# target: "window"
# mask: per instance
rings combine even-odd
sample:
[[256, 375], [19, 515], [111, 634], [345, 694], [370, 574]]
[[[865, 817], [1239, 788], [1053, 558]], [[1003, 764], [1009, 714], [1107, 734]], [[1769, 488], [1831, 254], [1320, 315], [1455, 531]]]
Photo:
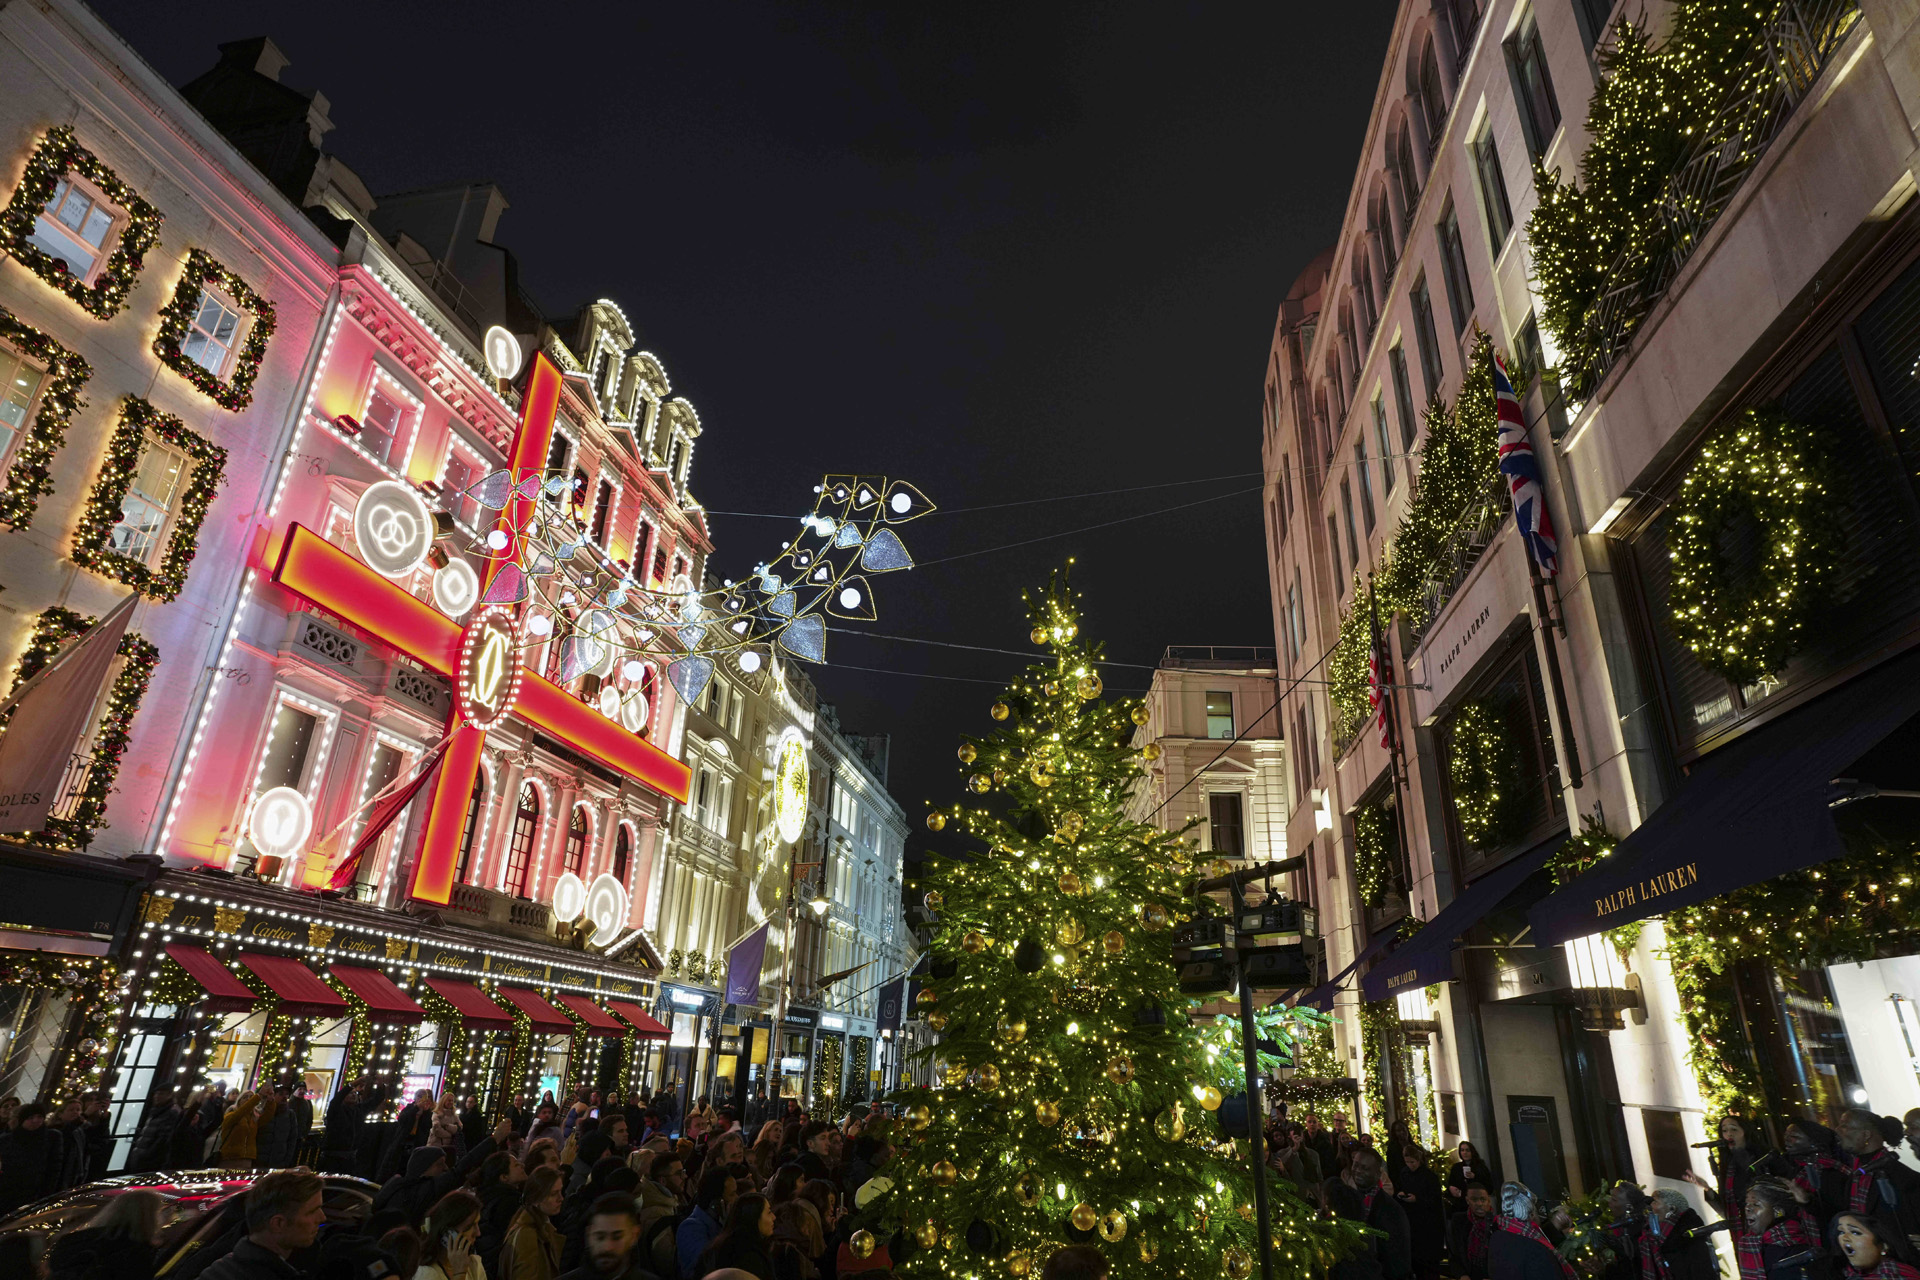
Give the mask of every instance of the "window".
[[1574, 0], [1574, 10], [1579, 23], [1585, 49], [1590, 55], [1603, 36], [1613, 9], [1613, 0]]
[[1377, 327], [1378, 321], [1370, 256], [1363, 245], [1356, 245], [1355, 290], [1360, 300], [1361, 315], [1364, 319], [1364, 336], [1355, 354], [1356, 373]]
[[510, 892], [521, 898], [532, 898], [533, 855], [540, 822], [541, 804], [538, 788], [529, 781], [522, 784], [509, 843], [506, 873], [506, 884]]
[[284, 699], [276, 709], [256, 782], [255, 795], [281, 786], [303, 789], [318, 716]]
[[1490, 124], [1482, 128], [1470, 146], [1484, 213], [1486, 218], [1492, 255], [1498, 259], [1513, 224], [1510, 206], [1502, 169]]
[[1205, 695], [1205, 702], [1207, 721], [1207, 737], [1211, 739], [1230, 739], [1235, 736], [1232, 692], [1228, 691], [1208, 690]]
[[442, 499], [446, 509], [456, 520], [470, 528], [478, 527], [482, 510], [477, 501], [465, 492], [483, 475], [484, 470], [479, 462], [456, 447], [450, 447], [445, 462], [441, 479]]
[[[563, 432], [556, 428], [550, 440], [545, 469], [551, 476], [564, 476], [568, 470], [573, 448], [572, 440]], [[559, 494], [549, 499], [557, 503], [563, 499]], [[566, 494], [563, 487], [562, 495]]]
[[[1363, 440], [1356, 440], [1353, 450], [1364, 531], [1371, 535], [1375, 524], [1375, 510], [1371, 487], [1368, 462]], [[1376, 396], [1375, 405], [1377, 417], [1380, 403]]]
[[1412, 225], [1414, 211], [1418, 205], [1421, 192], [1419, 176], [1415, 166], [1410, 135], [1410, 123], [1404, 119], [1393, 137], [1389, 158], [1389, 164], [1399, 189], [1401, 202], [1401, 225], [1408, 228]]
[[655, 549], [651, 571], [651, 575], [655, 582], [665, 581], [668, 561], [668, 551], [663, 546]]
[[569, 504], [573, 509], [572, 513], [575, 519], [584, 522], [584, 516], [591, 490], [591, 481], [585, 470], [577, 467], [573, 470], [569, 491]]
[[485, 770], [476, 770], [475, 778], [464, 817], [455, 878], [457, 883], [468, 883], [475, 844], [478, 839], [486, 802], [487, 782]]
[[624, 885], [627, 881], [630, 866], [632, 841], [630, 829], [623, 823], [617, 829], [611, 868], [612, 876]]
[[[406, 764], [406, 755], [401, 749], [384, 741], [377, 741], [373, 751], [366, 782], [360, 802], [365, 805], [395, 781]], [[389, 826], [375, 850], [362, 858], [356, 872], [355, 883], [361, 886], [375, 886], [380, 862], [379, 849], [391, 841], [395, 828]]]
[[676, 436], [671, 449], [667, 470], [674, 479], [684, 482], [683, 469], [686, 457], [686, 442], [684, 437]]
[[72, 275], [83, 282], [90, 282], [97, 266], [107, 255], [107, 240], [115, 225], [117, 214], [101, 195], [89, 185], [68, 175], [60, 180], [42, 213], [36, 217], [34, 229], [27, 242], [63, 264]]
[[13, 442], [24, 427], [33, 408], [43, 377], [42, 371], [21, 356], [0, 348], [0, 464], [10, 455]]
[[180, 343], [180, 354], [193, 361], [217, 378], [225, 378], [230, 368], [234, 349], [237, 345], [242, 313], [223, 297], [208, 289], [203, 289], [194, 315]]
[[1300, 655], [1295, 639], [1293, 621], [1297, 603], [1297, 587], [1289, 583], [1279, 630], [1281, 643], [1290, 663], [1298, 662]]
[[1437, 229], [1451, 315], [1457, 335], [1464, 333], [1472, 317], [1474, 303], [1456, 211], [1450, 200], [1445, 207]]
[[402, 438], [405, 425], [405, 414], [397, 399], [379, 385], [370, 390], [366, 408], [361, 419], [362, 428], [359, 439], [361, 447], [377, 461], [397, 468], [404, 462]]
[[604, 551], [608, 546], [607, 540], [614, 504], [614, 488], [611, 482], [603, 477], [598, 484], [590, 526], [590, 536]]
[[1354, 506], [1351, 485], [1347, 477], [1343, 477], [1340, 486], [1342, 507], [1349, 557], [1349, 571], [1357, 571], [1358, 559], [1358, 540], [1354, 515]]
[[565, 870], [581, 877], [585, 872], [589, 821], [585, 807], [576, 805], [571, 813], [565, 851]]
[[1446, 122], [1447, 110], [1434, 41], [1430, 39], [1423, 46], [1418, 66], [1418, 87], [1420, 103], [1428, 137], [1428, 151], [1430, 156], [1437, 151]]
[[[1389, 364], [1400, 431], [1402, 452], [1411, 453], [1417, 433], [1413, 402], [1404, 350], [1401, 344], [1396, 342], [1389, 352]], [[1392, 484], [1391, 476], [1393, 468], [1389, 466], [1389, 492]]]
[[1506, 57], [1523, 127], [1532, 158], [1537, 160], [1542, 157], [1558, 129], [1560, 114], [1550, 80], [1543, 47], [1534, 16], [1530, 10], [1505, 42]]
[[[1565, 822], [1565, 807], [1540, 673], [1532, 644], [1523, 644], [1496, 670], [1476, 694], [1444, 722], [1437, 737], [1446, 802], [1448, 833], [1469, 875], [1485, 870], [1540, 839]], [[1475, 741], [1455, 743], [1462, 715], [1469, 707], [1504, 740], [1500, 792], [1492, 809], [1464, 831], [1448, 781], [1456, 750], [1486, 750]]]
[[1444, 7], [1455, 49], [1457, 63], [1463, 66], [1467, 59], [1478, 27], [1483, 7], [1483, 0], [1445, 0]]
[[1546, 368], [1545, 357], [1534, 312], [1529, 310], [1527, 317], [1515, 333], [1513, 339], [1513, 348], [1516, 359], [1523, 368], [1533, 371], [1537, 377], [1544, 377]]
[[1423, 372], [1426, 394], [1429, 399], [1440, 394], [1443, 372], [1439, 356], [1437, 332], [1434, 321], [1430, 291], [1423, 277], [1416, 282], [1411, 294], [1415, 320], [1415, 329]]
[[1337, 599], [1344, 595], [1345, 578], [1340, 565], [1340, 545], [1337, 520], [1333, 513], [1329, 512], [1326, 516], [1330, 570]]
[[162, 441], [149, 437], [143, 446], [133, 479], [121, 503], [121, 519], [110, 532], [108, 543], [110, 551], [147, 564], [161, 543], [175, 501], [188, 468], [188, 461], [184, 452]]
[[1291, 482], [1291, 473], [1290, 458], [1283, 454], [1282, 465], [1282, 490], [1284, 497], [1286, 517], [1290, 520], [1293, 512], [1294, 504]]
[[1396, 238], [1387, 185], [1381, 181], [1369, 202], [1369, 232], [1379, 246], [1385, 279], [1390, 282], [1396, 267], [1399, 244]]
[[1209, 827], [1211, 851], [1229, 858], [1240, 859], [1246, 856], [1243, 822], [1243, 798], [1240, 792], [1216, 792], [1209, 795]]
[[1292, 623], [1294, 634], [1294, 648], [1297, 656], [1303, 654], [1307, 640], [1304, 619], [1304, 589], [1297, 564], [1294, 571], [1294, 581], [1291, 595], [1292, 601]]

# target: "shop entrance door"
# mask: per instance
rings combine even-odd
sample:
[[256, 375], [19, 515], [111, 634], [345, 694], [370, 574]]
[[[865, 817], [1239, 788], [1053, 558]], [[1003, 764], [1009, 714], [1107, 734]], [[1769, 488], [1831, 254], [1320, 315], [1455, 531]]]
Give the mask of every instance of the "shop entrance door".
[[1568, 1197], [1566, 1170], [1555, 1098], [1542, 1095], [1509, 1095], [1507, 1099], [1511, 1137], [1519, 1179], [1546, 1201], [1565, 1201]]

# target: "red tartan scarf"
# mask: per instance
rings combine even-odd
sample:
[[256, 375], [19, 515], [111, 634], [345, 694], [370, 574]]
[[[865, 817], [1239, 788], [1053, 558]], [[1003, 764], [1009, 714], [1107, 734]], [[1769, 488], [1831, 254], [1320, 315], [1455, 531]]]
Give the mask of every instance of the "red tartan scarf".
[[1762, 1245], [1769, 1244], [1786, 1249], [1790, 1252], [1799, 1252], [1814, 1247], [1817, 1238], [1797, 1216], [1779, 1219], [1761, 1235], [1740, 1234], [1735, 1237], [1736, 1252], [1742, 1280], [1765, 1280], [1766, 1272]]
[[1562, 1258], [1538, 1225], [1531, 1220], [1518, 1220], [1503, 1215], [1495, 1219], [1500, 1230], [1534, 1241], [1547, 1250], [1559, 1266], [1566, 1280], [1579, 1280], [1572, 1266]]
[[1468, 1264], [1484, 1269], [1487, 1261], [1491, 1237], [1496, 1224], [1493, 1216], [1490, 1214], [1484, 1217], [1470, 1218], [1467, 1245]]
[[1849, 1172], [1849, 1166], [1823, 1152], [1816, 1152], [1808, 1156], [1798, 1157], [1799, 1170], [1792, 1181], [1813, 1196], [1818, 1197], [1820, 1175], [1827, 1171]]
[[1864, 1161], [1854, 1156], [1849, 1176], [1849, 1204], [1851, 1212], [1862, 1213], [1867, 1211], [1869, 1199], [1878, 1171], [1894, 1160], [1891, 1152], [1884, 1149]]
[[1883, 1254], [1881, 1262], [1872, 1270], [1863, 1272], [1848, 1265], [1843, 1273], [1852, 1280], [1920, 1280], [1920, 1269]]
[[1655, 1212], [1648, 1212], [1640, 1239], [1638, 1254], [1642, 1280], [1662, 1280], [1666, 1271], [1666, 1262], [1660, 1251], [1660, 1243], [1665, 1233], [1665, 1224]]

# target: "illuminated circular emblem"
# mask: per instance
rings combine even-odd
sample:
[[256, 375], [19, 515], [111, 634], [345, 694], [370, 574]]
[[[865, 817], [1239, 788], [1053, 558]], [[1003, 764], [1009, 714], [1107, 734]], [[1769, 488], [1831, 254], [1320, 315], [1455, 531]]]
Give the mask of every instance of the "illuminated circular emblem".
[[488, 329], [483, 338], [483, 349], [489, 371], [498, 379], [511, 380], [520, 370], [524, 356], [519, 343], [513, 334], [501, 326], [495, 325]]
[[478, 575], [464, 559], [449, 559], [448, 563], [435, 572], [432, 586], [434, 599], [439, 608], [450, 617], [457, 619], [465, 615], [477, 601], [480, 590]]
[[519, 630], [510, 607], [492, 604], [475, 615], [464, 633], [457, 672], [459, 709], [464, 720], [483, 731], [493, 728], [513, 709], [522, 673]]
[[586, 884], [573, 871], [566, 871], [558, 878], [554, 886], [551, 906], [556, 919], [563, 923], [569, 923], [579, 918], [586, 910], [588, 891]]
[[775, 820], [778, 833], [784, 842], [791, 843], [798, 840], [803, 834], [807, 811], [809, 776], [806, 745], [798, 730], [789, 728], [783, 736], [776, 750], [775, 773]]
[[595, 929], [589, 940], [592, 945], [603, 946], [611, 944], [624, 926], [629, 912], [629, 897], [622, 883], [610, 874], [603, 873], [595, 878], [586, 894], [585, 918]]
[[393, 481], [381, 481], [369, 486], [356, 505], [353, 524], [355, 540], [363, 560], [378, 573], [391, 578], [402, 578], [418, 567], [427, 555], [435, 535], [432, 516], [421, 496], [410, 487]]
[[291, 787], [281, 786], [267, 790], [255, 798], [248, 818], [247, 833], [256, 850], [262, 855], [285, 858], [299, 852], [304, 846], [312, 828], [311, 806], [303, 793]]

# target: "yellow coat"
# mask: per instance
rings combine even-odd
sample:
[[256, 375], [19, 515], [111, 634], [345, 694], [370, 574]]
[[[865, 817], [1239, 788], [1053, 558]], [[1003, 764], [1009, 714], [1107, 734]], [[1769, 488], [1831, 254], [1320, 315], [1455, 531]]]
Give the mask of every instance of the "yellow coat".
[[256, 1157], [258, 1128], [266, 1117], [260, 1113], [262, 1099], [254, 1092], [246, 1092], [238, 1099], [222, 1119], [219, 1156], [222, 1161], [245, 1160], [251, 1161]]

